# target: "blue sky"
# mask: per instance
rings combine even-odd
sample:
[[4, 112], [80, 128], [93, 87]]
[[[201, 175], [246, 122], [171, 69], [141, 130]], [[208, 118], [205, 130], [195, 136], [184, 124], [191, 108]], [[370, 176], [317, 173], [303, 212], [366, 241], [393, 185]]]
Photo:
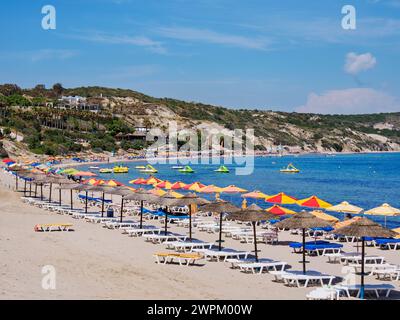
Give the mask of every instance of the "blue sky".
[[[66, 87], [94, 85], [129, 88], [157, 97], [170, 97], [238, 108], [243, 107], [251, 108], [329, 113], [352, 113], [400, 111], [400, 60], [400, 0], [319, 1], [315, 0], [300, 1], [296, 0], [271, 1], [263, 0], [149, 0], [145, 1], [129, 0], [16, 0], [3, 3], [0, 13], [1, 42], [0, 55], [0, 82], [16, 83], [24, 87], [31, 87], [40, 82], [49, 86], [58, 81]], [[357, 30], [343, 30], [341, 26], [342, 15], [341, 10], [344, 4], [351, 4], [356, 8]], [[56, 30], [42, 30], [42, 7], [49, 4], [55, 5], [57, 25]]]

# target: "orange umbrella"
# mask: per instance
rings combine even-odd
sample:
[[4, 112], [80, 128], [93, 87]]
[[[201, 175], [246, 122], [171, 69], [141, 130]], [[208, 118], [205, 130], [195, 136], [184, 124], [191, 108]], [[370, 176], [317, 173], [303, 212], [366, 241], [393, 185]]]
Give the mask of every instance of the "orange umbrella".
[[183, 189], [197, 192], [200, 192], [201, 189], [205, 187], [205, 185], [200, 183], [201, 182], [194, 182], [194, 183], [186, 185]]
[[240, 188], [234, 185], [230, 185], [228, 186], [224, 188], [223, 187], [221, 192], [228, 193], [240, 193], [245, 192], [248, 190], [241, 188]]
[[154, 183], [154, 187], [166, 189], [169, 189], [167, 190], [171, 189], [172, 183], [166, 180], [155, 184]]
[[242, 195], [243, 198], [247, 198], [260, 199], [264, 199], [268, 197], [269, 196], [265, 194], [260, 191], [256, 190], [251, 192], [250, 192]]
[[129, 181], [130, 184], [146, 184], [146, 179], [142, 178], [139, 178]]
[[96, 174], [91, 172], [88, 172], [80, 171], [75, 173], [72, 175], [77, 176], [84, 177], [84, 176], [88, 177], [92, 177], [97, 175]]
[[269, 197], [267, 197], [265, 201], [268, 202], [278, 204], [293, 204], [297, 203], [297, 199], [282, 192], [281, 192], [277, 194]]
[[293, 214], [297, 213], [291, 210], [280, 206], [275, 204], [272, 207], [265, 209], [266, 211], [275, 215], [281, 215]]
[[174, 183], [174, 185], [173, 183], [170, 189], [175, 190], [184, 188], [186, 185], [186, 184], [180, 181], [177, 182]]
[[99, 180], [98, 180], [94, 178], [90, 178], [92, 179], [88, 179], [84, 181], [83, 180], [83, 184], [95, 185]]
[[313, 195], [311, 197], [297, 201], [297, 204], [301, 206], [315, 208], [327, 208], [332, 206], [331, 204], [323, 200], [318, 198], [317, 196]]
[[218, 193], [222, 192], [222, 188], [218, 187], [214, 185], [208, 185], [210, 186], [206, 186], [200, 189], [200, 192], [203, 193]]
[[105, 180], [99, 179], [100, 180], [95, 180], [97, 181], [92, 184], [95, 186], [101, 185], [105, 184]]

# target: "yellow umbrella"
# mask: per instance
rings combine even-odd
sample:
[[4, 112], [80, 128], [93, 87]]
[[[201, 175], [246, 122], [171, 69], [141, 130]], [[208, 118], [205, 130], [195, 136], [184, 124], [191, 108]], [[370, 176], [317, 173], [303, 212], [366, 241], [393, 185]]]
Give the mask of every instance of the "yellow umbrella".
[[268, 202], [278, 204], [293, 204], [297, 203], [297, 199], [282, 192], [279, 193], [266, 198], [265, 201]]
[[202, 188], [201, 188], [199, 192], [204, 193], [220, 193], [222, 190], [223, 189], [214, 185], [209, 185], [207, 186], [206, 186]]
[[269, 196], [265, 194], [260, 191], [256, 190], [251, 192], [250, 192], [242, 195], [243, 198], [247, 198], [260, 199], [264, 199], [268, 197]]
[[350, 213], [359, 214], [363, 209], [354, 205], [353, 205], [346, 201], [344, 201], [339, 204], [331, 207], [326, 208], [327, 211], [331, 211], [345, 213]]
[[157, 196], [162, 196], [166, 194], [167, 192], [163, 190], [158, 188], [155, 188], [149, 191], [149, 192]]
[[322, 219], [329, 222], [338, 222], [339, 220], [339, 219], [333, 216], [327, 214], [319, 210], [313, 210], [315, 211], [311, 211], [311, 215], [312, 214], [318, 218]]
[[369, 215], [385, 216], [384, 217], [384, 222], [386, 228], [387, 220], [387, 216], [400, 216], [400, 209], [395, 208], [391, 206], [387, 203], [385, 203], [380, 206], [369, 210], [363, 213]]
[[397, 229], [392, 229], [392, 231], [393, 231], [397, 233], [399, 234], [394, 238], [399, 239], [400, 239], [400, 228], [395, 228]]
[[245, 192], [248, 190], [235, 186], [236, 185], [231, 185], [229, 186], [228, 186], [224, 188], [222, 188], [222, 192], [227, 193], [240, 193]]
[[278, 215], [284, 215], [291, 214], [295, 214], [296, 212], [286, 208], [280, 206], [275, 204], [271, 207], [264, 210], [266, 211], [273, 214]]
[[400, 209], [395, 208], [386, 203], [385, 203], [380, 206], [369, 210], [365, 212], [365, 214], [370, 215], [393, 216], [399, 216], [400, 214]]

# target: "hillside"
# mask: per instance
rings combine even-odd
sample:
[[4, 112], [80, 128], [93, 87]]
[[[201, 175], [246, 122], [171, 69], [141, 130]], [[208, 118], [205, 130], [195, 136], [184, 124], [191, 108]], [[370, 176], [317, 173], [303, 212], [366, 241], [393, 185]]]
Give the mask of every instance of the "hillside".
[[[142, 142], [117, 139], [119, 134], [135, 133], [135, 127], [156, 127], [166, 130], [169, 121], [177, 121], [179, 128], [203, 129], [216, 128], [227, 131], [238, 129], [254, 128], [256, 137], [256, 148], [261, 150], [282, 145], [288, 152], [334, 152], [400, 151], [400, 113], [356, 115], [319, 115], [242, 109], [238, 110], [215, 106], [166, 98], [155, 98], [132, 90], [95, 87], [85, 87], [65, 89], [59, 84], [55, 84], [50, 90], [41, 85], [31, 89], [22, 89], [15, 85], [0, 85], [0, 124], [6, 137], [12, 140], [10, 132], [23, 137], [21, 142], [32, 152], [42, 154], [63, 154], [91, 150], [97, 152], [119, 150], [139, 150], [147, 145]], [[49, 107], [49, 104], [57, 105], [57, 98], [61, 95], [86, 97], [88, 102], [99, 104], [103, 109], [98, 113], [74, 110], [62, 110]]]

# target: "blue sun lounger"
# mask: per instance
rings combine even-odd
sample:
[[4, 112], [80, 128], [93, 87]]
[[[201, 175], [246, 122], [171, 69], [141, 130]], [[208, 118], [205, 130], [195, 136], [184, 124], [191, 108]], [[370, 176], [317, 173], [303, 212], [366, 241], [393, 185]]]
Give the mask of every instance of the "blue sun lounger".
[[[307, 254], [310, 255], [323, 255], [327, 253], [340, 253], [343, 246], [342, 244], [334, 243], [322, 240], [317, 240], [319, 241], [310, 241], [305, 243], [305, 249]], [[296, 253], [302, 252], [302, 247], [303, 247], [302, 243], [298, 242], [290, 242], [289, 247], [293, 248]]]

